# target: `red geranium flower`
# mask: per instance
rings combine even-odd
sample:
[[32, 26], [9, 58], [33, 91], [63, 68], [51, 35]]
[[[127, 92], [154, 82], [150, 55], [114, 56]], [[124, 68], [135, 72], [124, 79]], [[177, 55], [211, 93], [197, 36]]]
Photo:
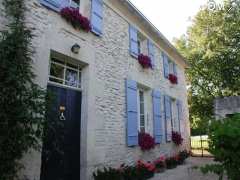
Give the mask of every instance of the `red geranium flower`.
[[153, 149], [155, 146], [155, 140], [151, 135], [147, 133], [141, 133], [143, 132], [139, 133], [138, 138], [139, 138], [138, 142], [139, 140], [139, 145], [143, 151]]
[[176, 76], [173, 74], [169, 74], [169, 78], [168, 76], [169, 81], [173, 84], [177, 84], [178, 82], [177, 76]]
[[83, 16], [79, 13], [79, 9], [68, 7], [66, 7], [62, 9], [60, 13], [62, 17], [66, 19], [67, 21], [71, 23], [74, 28], [78, 29], [82, 29], [86, 31], [87, 32], [89, 32], [91, 29], [91, 27], [89, 19]]
[[149, 56], [141, 54], [139, 54], [138, 59], [139, 62], [143, 68], [152, 68], [151, 60]]
[[181, 145], [183, 141], [183, 139], [180, 133], [173, 131], [172, 134], [172, 141], [177, 145]]

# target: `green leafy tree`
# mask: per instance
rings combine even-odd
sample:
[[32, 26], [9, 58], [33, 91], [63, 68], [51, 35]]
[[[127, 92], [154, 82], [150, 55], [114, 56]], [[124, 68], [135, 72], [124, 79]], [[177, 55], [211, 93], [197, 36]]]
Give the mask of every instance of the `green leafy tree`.
[[192, 125], [192, 132], [197, 133], [206, 131], [208, 125], [213, 116], [213, 103], [215, 98], [224, 96], [239, 95], [240, 93], [240, 25], [240, 0], [228, 0], [224, 2], [224, 8], [215, 9], [210, 11], [207, 7], [203, 7], [198, 13], [193, 20], [193, 24], [188, 30], [187, 34], [178, 39], [175, 39], [175, 45], [179, 51], [183, 54], [189, 62], [190, 67], [187, 71], [187, 76], [190, 86], [189, 90], [190, 118]]
[[45, 106], [45, 92], [38, 85], [34, 83], [34, 74], [32, 70], [32, 64], [33, 48], [31, 42], [33, 36], [30, 29], [25, 26], [25, 13], [26, 9], [24, 5], [25, 1], [21, 0], [3, 0], [3, 5], [5, 9], [6, 18], [8, 19], [8, 24], [5, 31], [1, 31], [0, 36], [0, 117], [0, 180], [11, 180], [15, 178], [18, 170], [20, 167], [19, 161], [25, 152], [26, 152], [31, 148], [38, 148], [39, 140], [42, 136], [44, 120]]

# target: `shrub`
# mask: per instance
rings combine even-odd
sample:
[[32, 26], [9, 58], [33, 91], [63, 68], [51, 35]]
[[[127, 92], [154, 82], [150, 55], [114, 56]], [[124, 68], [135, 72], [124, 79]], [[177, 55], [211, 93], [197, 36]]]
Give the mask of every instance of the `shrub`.
[[155, 166], [157, 170], [162, 169], [164, 169], [166, 167], [166, 163], [165, 162], [166, 158], [163, 156], [160, 157], [154, 161]]
[[112, 168], [105, 168], [107, 167], [103, 168], [103, 170], [97, 170], [97, 171], [93, 173], [94, 180], [122, 180], [121, 172], [119, 170]]
[[139, 142], [139, 146], [142, 148], [140, 149], [144, 151], [152, 149], [155, 147], [155, 140], [150, 134], [146, 133], [139, 133], [139, 137], [138, 135], [139, 139], [138, 138]]
[[167, 169], [172, 169], [176, 167], [178, 163], [177, 159], [175, 158], [177, 157], [168, 157], [170, 158], [166, 158], [166, 165]]
[[179, 164], [183, 164], [186, 158], [187, 159], [189, 156], [189, 152], [186, 150], [182, 151], [180, 151], [178, 155], [179, 159], [178, 162], [179, 160]]
[[155, 165], [150, 162], [144, 162], [140, 160], [137, 163], [137, 170], [140, 178], [141, 176], [144, 179], [148, 179], [154, 176], [155, 169]]
[[240, 146], [240, 114], [237, 114], [233, 116], [233, 117], [213, 122], [210, 127], [209, 138], [210, 139], [209, 146], [209, 151], [214, 155], [215, 159], [220, 164], [208, 165], [202, 168], [202, 171], [205, 173], [209, 172], [213, 172], [217, 174], [221, 177], [222, 177], [224, 172], [225, 172], [230, 180], [237, 180], [239, 179], [240, 169], [240, 150], [239, 152]]

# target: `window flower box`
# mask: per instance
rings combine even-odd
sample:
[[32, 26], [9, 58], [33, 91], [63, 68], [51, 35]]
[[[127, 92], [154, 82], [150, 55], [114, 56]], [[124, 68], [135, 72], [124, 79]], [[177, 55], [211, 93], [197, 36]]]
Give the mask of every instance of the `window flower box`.
[[155, 146], [155, 140], [150, 134], [141, 132], [141, 134], [140, 132], [138, 136], [139, 140], [138, 138], [140, 148], [142, 149], [140, 150], [146, 151], [154, 148]]
[[140, 54], [138, 56], [138, 61], [141, 66], [145, 69], [146, 68], [147, 69], [148, 68], [152, 68], [152, 65], [150, 57], [146, 55]]
[[83, 16], [79, 13], [79, 9], [68, 7], [64, 8], [60, 11], [61, 16], [68, 22], [76, 29], [81, 29], [87, 32], [88, 32], [92, 29], [91, 28], [90, 22], [88, 18]]
[[177, 76], [173, 74], [169, 74], [168, 78], [171, 83], [173, 84], [177, 84], [178, 83], [178, 79]]
[[175, 144], [176, 145], [178, 146], [182, 144], [183, 140], [183, 139], [180, 133], [178, 132], [173, 131], [172, 134], [172, 140]]

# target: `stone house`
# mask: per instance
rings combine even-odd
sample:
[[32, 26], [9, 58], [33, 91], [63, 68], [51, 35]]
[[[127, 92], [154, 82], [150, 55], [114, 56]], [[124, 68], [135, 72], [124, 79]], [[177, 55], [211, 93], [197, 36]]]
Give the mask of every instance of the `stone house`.
[[[23, 159], [24, 169], [22, 175], [31, 180], [48, 180], [61, 179], [65, 175], [69, 179], [78, 179], [80, 175], [82, 180], [91, 179], [91, 174], [97, 167], [112, 166], [116, 167], [123, 163], [131, 164], [139, 159], [152, 160], [162, 155], [171, 155], [182, 149], [188, 149], [190, 132], [188, 114], [187, 95], [185, 71], [188, 65], [184, 59], [171, 44], [143, 15], [129, 0], [30, 0], [25, 2], [28, 9], [26, 13], [28, 27], [34, 27], [34, 34], [33, 45], [36, 51], [34, 58], [34, 71], [37, 76], [36, 81], [43, 87], [55, 92], [57, 101], [49, 114], [55, 117], [64, 125], [65, 139], [61, 147], [65, 152], [64, 162], [62, 167], [62, 161], [58, 161], [57, 154], [51, 146], [52, 141], [43, 142], [43, 152], [33, 151], [29, 152]], [[60, 15], [60, 10], [68, 6], [79, 8], [79, 12], [90, 20], [92, 28], [90, 32], [75, 28]], [[153, 150], [145, 152], [141, 151], [138, 145], [138, 134], [141, 130], [155, 136], [156, 146]], [[171, 141], [171, 134], [172, 130], [180, 132], [184, 140], [183, 146], [177, 147]], [[143, 68], [138, 61], [139, 54], [149, 55], [153, 68]], [[5, 27], [7, 20], [3, 18], [3, 9], [1, 4], [0, 29]], [[172, 84], [169, 80], [169, 73], [177, 76], [177, 84]], [[52, 157], [46, 157], [47, 152], [52, 152]], [[57, 135], [62, 134], [60, 130]]]
[[215, 99], [214, 103], [214, 107], [215, 115], [216, 119], [220, 119], [228, 117], [236, 113], [240, 113], [240, 96], [229, 96], [231, 97], [217, 98]]

